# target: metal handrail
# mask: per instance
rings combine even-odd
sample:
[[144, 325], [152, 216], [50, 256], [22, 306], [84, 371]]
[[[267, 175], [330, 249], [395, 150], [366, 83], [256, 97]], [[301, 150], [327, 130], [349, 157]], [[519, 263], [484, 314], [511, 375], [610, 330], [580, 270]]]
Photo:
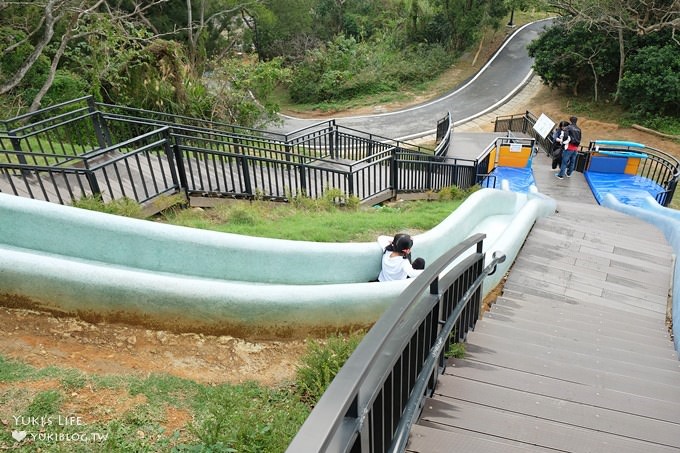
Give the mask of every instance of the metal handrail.
[[[136, 148], [145, 141], [153, 141], [153, 145], [163, 146], [154, 134], [168, 135], [167, 147], [179, 154], [169, 158], [170, 171], [179, 177], [178, 190], [194, 193], [242, 197], [262, 196], [263, 189], [271, 194], [264, 196], [273, 199], [286, 199], [279, 182], [291, 189], [313, 196], [323, 193], [323, 187], [335, 187], [345, 191], [347, 195], [358, 195], [360, 200], [369, 200], [377, 194], [435, 190], [451, 185], [466, 188], [475, 183], [460, 166], [477, 165], [475, 161], [434, 157], [434, 150], [337, 125], [332, 121], [317, 124], [283, 136], [287, 141], [273, 140], [263, 131], [243, 136], [244, 128], [223, 130], [203, 127], [197, 123], [188, 125], [181, 122], [189, 118], [173, 115], [155, 116], [155, 112], [94, 102], [89, 96], [25, 116], [47, 126], [39, 131], [31, 130], [32, 125], [23, 125], [20, 129], [30, 131], [29, 136], [9, 137], [0, 146], [13, 148], [22, 167], [13, 167], [22, 173], [4, 175], [22, 179], [22, 186], [40, 181], [26, 178], [33, 173], [27, 159], [53, 153], [45, 162], [48, 167], [51, 159], [62, 159], [59, 155], [68, 154], [71, 158], [60, 166], [82, 161], [99, 169], [107, 166], [102, 162], [94, 163], [94, 159], [116, 149], [128, 154], [126, 147]], [[188, 164], [180, 153], [189, 144], [197, 159], [211, 155], [225, 157], [223, 169], [232, 164], [226, 159], [234, 156], [230, 151], [254, 155], [240, 160], [241, 168], [230, 167], [226, 173], [219, 175], [206, 166], [200, 169], [208, 179], [225, 179], [220, 187], [231, 187], [225, 191], [216, 184], [217, 192], [202, 184], [193, 192], [187, 181], [193, 182], [193, 177], [187, 173]], [[78, 140], [90, 138], [92, 146], [79, 143], [77, 149], [65, 149], [63, 145], [70, 144], [58, 133], [65, 127], [75, 130], [82, 127], [85, 134], [77, 135]], [[96, 175], [103, 185], [122, 186], [122, 182], [113, 179], [126, 177], [126, 172]], [[245, 183], [249, 162], [261, 162], [259, 178], [252, 178], [254, 184]], [[41, 145], [42, 135], [49, 151], [33, 152], [28, 139], [33, 136]], [[379, 176], [368, 184], [365, 179], [376, 177], [376, 172], [370, 173], [366, 167], [379, 168]], [[20, 195], [12, 181], [8, 181], [8, 192]], [[89, 114], [84, 114], [83, 100], [88, 102]], [[386, 152], [390, 154], [391, 163], [384, 159]], [[51, 118], [44, 119], [44, 112], [52, 113]], [[66, 113], [60, 112], [59, 107], [72, 110]], [[61, 186], [53, 185], [55, 190], [62, 190]], [[308, 132], [307, 136], [300, 136], [300, 132]], [[274, 167], [267, 167], [267, 162], [273, 163]], [[217, 123], [206, 123], [215, 128]], [[38, 172], [44, 169], [33, 168]]]
[[430, 377], [438, 366], [438, 361], [453, 330], [454, 325], [458, 320], [467, 304], [474, 294], [481, 286], [486, 277], [494, 274], [498, 265], [504, 262], [506, 257], [503, 253], [494, 252], [490, 263], [466, 291], [456, 305], [456, 307], [446, 321], [438, 335], [435, 343], [430, 350], [428, 356], [410, 396], [403, 414], [397, 427], [393, 441], [389, 451], [395, 453], [404, 451], [407, 443], [410, 430], [422, 407], [422, 402], [426, 394], [426, 390]]
[[[492, 262], [486, 269], [482, 269], [484, 261], [483, 244], [484, 234], [476, 234], [457, 245], [439, 258], [411, 283], [379, 319], [338, 373], [287, 449], [288, 453], [307, 452], [322, 452], [373, 451], [369, 445], [369, 438], [381, 444], [382, 439], [377, 439], [369, 432], [372, 421], [372, 407], [377, 397], [385, 388], [385, 381], [400, 381], [403, 390], [408, 390], [413, 400], [398, 408], [400, 421], [405, 415], [411, 417], [413, 409], [426, 396], [424, 392], [420, 396], [421, 385], [419, 379], [428, 381], [432, 371], [426, 367], [431, 362], [427, 356], [422, 361], [410, 360], [404, 366], [415, 373], [419, 369], [418, 377], [412, 383], [408, 378], [390, 379], [396, 364], [407, 351], [414, 352], [410, 349], [413, 338], [423, 329], [441, 329], [430, 338], [434, 343], [423, 345], [430, 353], [440, 357], [442, 347], [439, 343], [439, 333], [446, 344], [451, 330], [444, 334], [444, 329], [451, 327], [459, 321], [464, 310], [475, 307], [474, 322], [478, 317], [479, 303], [481, 296], [479, 289], [484, 277], [492, 272], [496, 265], [504, 260], [504, 256], [494, 255]], [[451, 307], [451, 312], [446, 314], [442, 295], [464, 289], [466, 294], [456, 300], [461, 306]], [[458, 338], [462, 339], [469, 328], [475, 327], [473, 323], [459, 326]], [[459, 284], [459, 279], [468, 277], [476, 279], [467, 286]], [[395, 431], [389, 433], [385, 448], [393, 442]], [[441, 313], [445, 313], [446, 321], [440, 324]], [[476, 246], [476, 252], [466, 255], [470, 248]], [[372, 426], [380, 431], [386, 426]], [[439, 291], [440, 284], [444, 287], [444, 291]], [[450, 265], [461, 260], [451, 269]]]

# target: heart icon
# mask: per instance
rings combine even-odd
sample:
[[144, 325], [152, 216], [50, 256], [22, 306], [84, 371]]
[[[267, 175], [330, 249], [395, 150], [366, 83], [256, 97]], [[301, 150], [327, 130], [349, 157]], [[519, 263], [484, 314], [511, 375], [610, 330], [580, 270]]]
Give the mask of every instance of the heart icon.
[[12, 436], [17, 442], [21, 442], [27, 435], [27, 432], [25, 431], [19, 431], [13, 430], [12, 432]]

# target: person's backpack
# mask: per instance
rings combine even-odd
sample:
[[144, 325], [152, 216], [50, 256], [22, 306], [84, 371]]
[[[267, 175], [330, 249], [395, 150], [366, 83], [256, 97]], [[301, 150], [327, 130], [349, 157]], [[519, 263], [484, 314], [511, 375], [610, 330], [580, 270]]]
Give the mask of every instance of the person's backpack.
[[568, 129], [569, 132], [570, 142], [573, 145], [579, 146], [581, 139], [581, 130], [576, 125], [572, 124]]

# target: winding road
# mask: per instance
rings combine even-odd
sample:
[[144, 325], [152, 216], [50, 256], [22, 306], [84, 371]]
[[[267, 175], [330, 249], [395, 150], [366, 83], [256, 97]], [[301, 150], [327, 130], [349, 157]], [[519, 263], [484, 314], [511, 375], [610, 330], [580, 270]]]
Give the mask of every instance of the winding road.
[[[514, 32], [476, 75], [460, 87], [438, 99], [402, 110], [378, 114], [336, 118], [336, 124], [389, 138], [407, 140], [433, 134], [438, 120], [450, 112], [454, 125], [463, 123], [491, 111], [509, 100], [531, 79], [533, 59], [529, 58], [526, 47], [533, 40], [551, 23], [553, 19], [546, 19], [525, 25]], [[272, 132], [287, 133], [318, 123], [319, 119], [305, 119], [282, 115], [283, 123], [269, 128]]]

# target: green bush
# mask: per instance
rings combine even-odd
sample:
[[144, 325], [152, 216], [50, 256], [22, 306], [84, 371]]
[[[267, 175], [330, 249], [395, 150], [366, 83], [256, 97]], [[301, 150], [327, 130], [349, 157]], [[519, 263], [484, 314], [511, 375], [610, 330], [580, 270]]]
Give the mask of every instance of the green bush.
[[466, 190], [461, 188], [457, 186], [452, 186], [441, 189], [439, 192], [439, 200], [461, 200], [467, 197], [468, 194]]
[[465, 343], [451, 343], [448, 349], [444, 355], [448, 358], [465, 358]]
[[402, 50], [392, 49], [387, 42], [378, 40], [357, 42], [354, 38], [337, 37], [324, 48], [316, 49], [308, 53], [304, 61], [300, 63], [293, 74], [288, 88], [292, 99], [298, 103], [320, 103], [346, 100], [376, 94], [395, 91], [405, 84], [416, 84], [431, 80], [451, 65], [454, 56], [441, 45], [425, 44], [416, 45]]
[[80, 98], [89, 94], [89, 84], [80, 76], [68, 70], [57, 70], [52, 85], [41, 102], [45, 105], [52, 105], [57, 104], [75, 99]]
[[661, 131], [669, 135], [680, 136], [680, 116], [676, 116], [672, 117], [668, 116], [659, 116], [653, 115], [642, 117], [642, 118], [638, 115], [636, 119], [641, 122], [643, 126], [659, 131]]
[[663, 117], [680, 117], [680, 56], [677, 45], [670, 44], [661, 47], [649, 46], [641, 49], [627, 61], [627, 69], [620, 84], [621, 100], [622, 104], [631, 111], [636, 112], [641, 117], [648, 115]]
[[302, 400], [312, 405], [319, 399], [340, 369], [362, 340], [365, 332], [356, 332], [346, 336], [337, 335], [329, 337], [325, 343], [316, 340], [310, 341], [307, 353], [302, 359], [302, 363], [296, 372], [296, 381], [298, 392]]

